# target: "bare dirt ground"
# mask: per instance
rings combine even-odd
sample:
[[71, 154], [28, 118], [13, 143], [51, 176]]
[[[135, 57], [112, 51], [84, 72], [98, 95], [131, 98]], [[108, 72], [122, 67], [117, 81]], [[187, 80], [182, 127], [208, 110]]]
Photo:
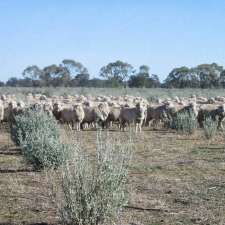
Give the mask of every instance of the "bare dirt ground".
[[[192, 224], [211, 225], [225, 225], [225, 144], [222, 132], [212, 141], [206, 141], [202, 135], [201, 131], [197, 131], [195, 135], [190, 136], [180, 135], [172, 131], [153, 131], [148, 128], [141, 134], [137, 134], [134, 139], [135, 145], [135, 149], [129, 176], [129, 186], [131, 187], [130, 200], [128, 205], [124, 210], [121, 216], [121, 220], [118, 224], [124, 225], [128, 224], [161, 225], [188, 225]], [[1, 128], [0, 133], [0, 224], [58, 224], [58, 220], [56, 216], [55, 210], [50, 203], [45, 187], [46, 186], [43, 172], [33, 171], [32, 167], [26, 164], [20, 151], [12, 142], [7, 128]], [[81, 131], [83, 132], [73, 134], [73, 138], [79, 140], [84, 149], [93, 154], [96, 140], [96, 131]], [[116, 131], [111, 130], [108, 134], [126, 139], [129, 133]]]

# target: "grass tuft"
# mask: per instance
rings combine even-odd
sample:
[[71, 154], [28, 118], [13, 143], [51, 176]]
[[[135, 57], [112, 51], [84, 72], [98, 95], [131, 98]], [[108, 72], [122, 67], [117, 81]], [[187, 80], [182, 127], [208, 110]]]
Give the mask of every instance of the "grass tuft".
[[207, 139], [211, 139], [214, 138], [217, 132], [218, 124], [218, 120], [214, 120], [210, 117], [206, 117], [204, 121], [203, 122], [204, 134]]

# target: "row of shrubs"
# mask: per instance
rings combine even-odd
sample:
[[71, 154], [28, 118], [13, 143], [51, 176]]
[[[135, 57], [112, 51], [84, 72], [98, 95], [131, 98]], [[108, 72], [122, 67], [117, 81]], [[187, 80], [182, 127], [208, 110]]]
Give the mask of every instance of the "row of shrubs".
[[62, 224], [71, 225], [98, 225], [112, 222], [127, 203], [127, 182], [128, 168], [131, 157], [132, 143], [130, 140], [126, 143], [114, 140], [108, 137], [103, 137], [102, 132], [98, 133], [97, 139], [96, 156], [95, 160], [91, 159], [78, 145], [72, 145], [63, 143], [60, 138], [60, 128], [55, 119], [41, 112], [36, 112], [29, 110], [15, 117], [15, 121], [11, 127], [11, 133], [14, 140], [21, 148], [23, 154], [28, 162], [32, 163], [37, 170], [45, 170], [50, 184], [49, 196], [57, 209]]
[[[186, 134], [193, 134], [196, 130], [198, 126], [198, 122], [194, 113], [190, 111], [191, 112], [186, 112], [178, 113], [175, 118], [171, 121], [170, 126], [171, 128], [176, 129], [179, 133]], [[217, 118], [216, 120], [212, 119], [209, 115], [209, 117], [206, 117], [203, 122], [203, 126], [204, 134], [207, 139], [212, 139], [216, 134], [218, 126], [218, 122]]]

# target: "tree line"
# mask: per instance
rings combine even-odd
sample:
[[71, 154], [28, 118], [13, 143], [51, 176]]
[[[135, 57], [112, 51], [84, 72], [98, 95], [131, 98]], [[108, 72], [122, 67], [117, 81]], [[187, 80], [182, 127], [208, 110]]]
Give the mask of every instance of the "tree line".
[[55, 64], [47, 66], [42, 69], [35, 65], [29, 66], [22, 71], [22, 78], [11, 77], [7, 82], [0, 82], [0, 86], [23, 87], [122, 87], [153, 88], [161, 87], [166, 88], [216, 88], [220, 87], [225, 88], [225, 71], [223, 67], [215, 63], [209, 64], [202, 64], [192, 68], [184, 67], [176, 68], [172, 70], [164, 81], [160, 82], [158, 75], [150, 73], [150, 68], [146, 65], [141, 65], [137, 71], [131, 64], [119, 60], [108, 64], [100, 69], [98, 78], [91, 78], [87, 68], [82, 63], [69, 59], [65, 59], [58, 65]]

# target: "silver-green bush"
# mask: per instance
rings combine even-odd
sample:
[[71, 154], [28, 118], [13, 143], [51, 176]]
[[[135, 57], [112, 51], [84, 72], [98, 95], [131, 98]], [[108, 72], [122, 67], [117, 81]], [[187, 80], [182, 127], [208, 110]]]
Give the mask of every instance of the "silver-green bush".
[[[60, 175], [57, 179], [52, 177], [52, 172], [50, 176], [52, 184], [51, 195], [58, 209], [62, 224], [71, 225], [93, 225], [110, 224], [118, 215], [122, 208], [127, 202], [127, 184], [128, 166], [131, 156], [131, 142], [127, 143], [123, 143], [107, 138], [103, 140], [102, 135], [99, 135], [97, 143], [97, 150], [95, 160], [93, 160], [82, 152], [78, 151], [71, 161], [63, 166]], [[61, 187], [59, 186], [58, 181], [61, 185]]]
[[27, 110], [22, 114], [15, 117], [15, 121], [11, 128], [11, 132], [12, 136], [15, 141], [21, 148], [22, 152], [26, 159], [34, 165], [38, 169], [45, 167], [50, 168], [52, 167], [55, 168], [59, 166], [68, 158], [69, 150], [69, 146], [61, 143], [60, 138], [60, 130], [58, 125], [54, 118], [49, 116], [42, 112]]
[[193, 134], [197, 128], [197, 124], [198, 125], [196, 117], [194, 113], [190, 111], [191, 112], [186, 112], [178, 113], [173, 119], [172, 124], [172, 128], [176, 129], [179, 132], [185, 134]]
[[204, 134], [207, 139], [211, 139], [216, 136], [218, 125], [218, 120], [214, 120], [209, 116], [208, 118], [207, 116], [203, 122]]

